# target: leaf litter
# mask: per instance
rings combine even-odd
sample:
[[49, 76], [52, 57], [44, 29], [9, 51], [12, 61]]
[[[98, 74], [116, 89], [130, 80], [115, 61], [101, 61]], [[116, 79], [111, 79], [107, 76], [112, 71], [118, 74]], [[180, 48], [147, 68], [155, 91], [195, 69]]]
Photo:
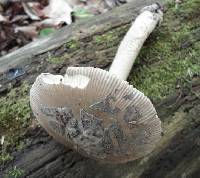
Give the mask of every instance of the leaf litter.
[[0, 0], [0, 57], [17, 49], [21, 47], [34, 40], [48, 36], [53, 33], [58, 29], [64, 26], [69, 25], [74, 22], [84, 18], [88, 18], [100, 14], [104, 13], [117, 6], [119, 6], [132, 0]]

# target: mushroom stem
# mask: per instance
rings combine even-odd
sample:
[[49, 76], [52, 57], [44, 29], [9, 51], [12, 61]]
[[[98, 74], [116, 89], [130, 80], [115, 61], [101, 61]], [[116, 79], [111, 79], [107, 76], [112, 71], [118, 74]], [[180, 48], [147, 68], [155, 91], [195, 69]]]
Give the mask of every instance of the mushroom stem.
[[115, 75], [119, 78], [123, 80], [126, 80], [129, 74], [137, 56], [139, 52], [143, 45], [143, 44], [150, 34], [154, 29], [158, 23], [162, 21], [163, 13], [162, 14], [161, 8], [159, 4], [152, 4], [154, 5], [147, 6], [142, 9], [140, 15], [136, 18], [131, 27], [125, 36], [120, 45], [117, 52], [113, 62], [110, 68], [109, 72]]

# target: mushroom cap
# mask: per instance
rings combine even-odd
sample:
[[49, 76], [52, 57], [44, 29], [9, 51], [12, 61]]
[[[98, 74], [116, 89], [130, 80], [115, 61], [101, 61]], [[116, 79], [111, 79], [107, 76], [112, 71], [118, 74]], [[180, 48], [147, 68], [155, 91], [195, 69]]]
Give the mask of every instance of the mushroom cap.
[[122, 81], [112, 74], [101, 69], [90, 67], [69, 67], [64, 77], [60, 75], [54, 75], [47, 73], [43, 73], [37, 77], [30, 91], [30, 103], [34, 114], [39, 122], [47, 131], [51, 135], [57, 140], [63, 144], [76, 150], [82, 154], [87, 156], [104, 162], [119, 163], [130, 161], [141, 157], [151, 152], [156, 144], [160, 139], [161, 135], [161, 122], [157, 115], [156, 111], [150, 100], [141, 92], [134, 88], [125, 81]]

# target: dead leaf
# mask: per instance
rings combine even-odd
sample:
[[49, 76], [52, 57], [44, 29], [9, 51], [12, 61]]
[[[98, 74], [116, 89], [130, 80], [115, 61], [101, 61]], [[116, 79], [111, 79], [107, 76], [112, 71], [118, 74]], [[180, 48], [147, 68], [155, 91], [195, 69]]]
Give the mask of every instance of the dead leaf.
[[27, 15], [16, 15], [16, 17], [15, 15], [11, 21], [13, 23], [20, 22], [18, 21], [23, 21], [23, 22], [29, 18]]
[[0, 13], [3, 13], [4, 11], [4, 9], [2, 5], [0, 3]]
[[72, 23], [72, 19], [71, 14], [73, 10], [72, 9], [65, 0], [50, 0], [49, 3], [49, 5], [44, 8], [43, 12], [48, 19], [46, 19], [41, 23], [46, 24], [47, 24], [56, 26], [64, 22], [67, 24], [71, 24]]
[[29, 37], [33, 38], [32, 39], [37, 37], [38, 33], [37, 31], [37, 27], [36, 26], [32, 26], [30, 25], [28, 26], [24, 26], [16, 27], [15, 29], [15, 33], [22, 32]]
[[0, 14], [0, 22], [8, 22], [8, 19]]
[[73, 19], [77, 20], [94, 16], [94, 15], [103, 13], [109, 10], [126, 2], [133, 1], [131, 0], [0, 0], [0, 56], [4, 55], [42, 36], [47, 36], [55, 30], [60, 28], [64, 24], [68, 24], [68, 25], [72, 23], [72, 11], [73, 13]]
[[23, 5], [24, 10], [29, 17], [33, 20], [40, 20], [40, 18], [35, 11], [33, 7], [34, 4], [39, 4], [37, 3], [26, 3], [22, 2], [22, 7]]

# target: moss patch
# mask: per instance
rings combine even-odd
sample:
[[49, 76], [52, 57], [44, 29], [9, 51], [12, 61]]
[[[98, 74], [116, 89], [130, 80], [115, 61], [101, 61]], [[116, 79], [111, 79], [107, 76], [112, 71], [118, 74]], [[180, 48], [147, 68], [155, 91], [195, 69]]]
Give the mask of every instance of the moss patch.
[[64, 60], [64, 58], [60, 57], [50, 57], [46, 60], [50, 63], [53, 64], [58, 64], [63, 62]]
[[22, 169], [18, 168], [16, 166], [14, 167], [10, 170], [9, 171], [7, 175], [7, 176], [4, 177], [6, 178], [19, 178], [23, 176], [24, 172]]
[[30, 114], [31, 112], [29, 104], [29, 93], [30, 87], [28, 84], [24, 83], [18, 88], [12, 89], [10, 93], [8, 93], [5, 97], [1, 97], [0, 100], [0, 135], [5, 137], [5, 141], [4, 142], [1, 150], [0, 151], [0, 162], [4, 162], [11, 159], [13, 158], [7, 152], [12, 146], [16, 146], [17, 144], [16, 142], [27, 126], [30, 122]]
[[64, 62], [65, 60], [69, 59], [69, 55], [66, 53], [62, 56], [57, 57], [53, 57], [50, 55], [48, 56], [47, 61], [52, 64], [60, 64]]
[[118, 37], [116, 36], [114, 36], [112, 31], [107, 32], [106, 34], [98, 35], [94, 36], [94, 40], [97, 44], [101, 44], [107, 42], [105, 43], [110, 42], [111, 42], [116, 38]]
[[[174, 4], [169, 4], [169, 8], [164, 15], [164, 21], [161, 27], [154, 32], [151, 37], [146, 43], [136, 61], [132, 74], [129, 78], [130, 83], [140, 90], [144, 92], [148, 96], [155, 100], [161, 99], [170, 94], [175, 90], [177, 81], [179, 79], [184, 78], [189, 75], [192, 75], [200, 71], [200, 42], [197, 37], [197, 32], [200, 27], [199, 16], [195, 15], [199, 12], [200, 5], [199, 0], [192, 0], [188, 1], [184, 1], [184, 3], [180, 5], [177, 11]], [[189, 16], [187, 13], [187, 18], [185, 18], [185, 14], [184, 9], [190, 11]], [[195, 8], [190, 8], [193, 3]], [[184, 46], [188, 41], [189, 45]]]
[[192, 19], [195, 15], [196, 17], [200, 15], [200, 10], [199, 12], [200, 5], [200, 1], [198, 0], [191, 0], [189, 1], [185, 1], [185, 2], [180, 4], [177, 9], [173, 9], [173, 10], [177, 15], [181, 15], [182, 17], [188, 19]]
[[77, 40], [73, 39], [71, 40], [70, 41], [66, 43], [65, 47], [68, 49], [74, 49], [74, 50], [79, 48], [80, 46], [79, 42]]
[[94, 44], [100, 45], [102, 44], [106, 45], [104, 44], [109, 44], [110, 48], [111, 47], [113, 42], [114, 44], [117, 40], [118, 41], [119, 36], [120, 34], [124, 34], [124, 32], [128, 30], [129, 25], [124, 25], [123, 27], [112, 29], [114, 30], [110, 30], [107, 32], [106, 33], [93, 36], [93, 40]]

